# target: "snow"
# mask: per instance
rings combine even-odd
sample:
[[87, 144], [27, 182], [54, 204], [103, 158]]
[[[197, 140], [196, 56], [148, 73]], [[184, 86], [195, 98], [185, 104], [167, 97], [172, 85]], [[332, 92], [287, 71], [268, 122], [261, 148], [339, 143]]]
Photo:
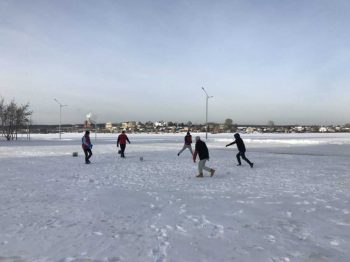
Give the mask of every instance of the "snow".
[[[60, 142], [57, 135], [32, 135], [32, 141], [0, 141], [0, 261], [216, 261], [350, 261], [350, 134], [241, 134], [247, 146], [247, 157], [255, 164], [252, 170], [244, 161], [242, 166], [237, 167], [235, 158], [236, 148], [224, 146], [234, 138], [232, 134], [209, 135], [208, 146], [211, 158], [207, 165], [217, 170], [213, 177], [196, 178], [197, 169], [187, 149], [178, 158], [177, 153], [182, 147], [184, 134], [169, 135], [165, 134], [152, 135], [138, 134], [128, 135], [132, 143], [126, 147], [126, 159], [120, 159], [116, 152], [116, 135], [98, 134], [96, 142], [91, 134], [93, 145], [92, 165], [85, 165], [80, 145], [81, 134], [64, 134]], [[80, 157], [72, 157], [72, 152], [78, 152]]]

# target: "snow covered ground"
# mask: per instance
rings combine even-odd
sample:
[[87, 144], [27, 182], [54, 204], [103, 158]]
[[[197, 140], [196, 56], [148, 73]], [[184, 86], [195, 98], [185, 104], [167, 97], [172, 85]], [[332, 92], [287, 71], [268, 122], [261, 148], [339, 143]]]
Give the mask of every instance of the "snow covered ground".
[[[81, 134], [64, 134], [61, 142], [56, 135], [33, 135], [31, 141], [0, 141], [0, 261], [198, 261], [350, 261], [350, 134], [324, 134], [242, 135], [248, 149], [247, 156], [255, 165], [252, 170], [245, 162], [241, 167], [236, 167], [236, 147], [225, 148], [226, 144], [232, 141], [233, 134], [211, 135], [207, 143], [210, 151], [211, 159], [207, 164], [217, 170], [215, 177], [196, 178], [197, 168], [187, 150], [178, 158], [177, 153], [182, 147], [183, 135], [128, 135], [132, 143], [126, 147], [126, 159], [120, 159], [116, 153], [116, 135], [98, 135], [96, 142], [91, 134], [94, 145], [91, 165], [85, 165], [80, 145]], [[71, 157], [74, 151], [79, 152], [79, 157]]]

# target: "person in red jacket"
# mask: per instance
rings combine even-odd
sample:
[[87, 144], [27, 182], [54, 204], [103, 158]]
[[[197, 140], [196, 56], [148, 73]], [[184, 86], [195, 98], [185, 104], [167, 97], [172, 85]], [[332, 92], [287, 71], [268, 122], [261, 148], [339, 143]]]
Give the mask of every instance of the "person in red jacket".
[[124, 158], [125, 158], [124, 151], [125, 153], [126, 143], [127, 141], [130, 145], [130, 142], [126, 134], [125, 133], [124, 129], [121, 134], [118, 136], [117, 145], [118, 148], [120, 144], [121, 151], [120, 149], [121, 157]]
[[91, 150], [93, 145], [91, 143], [89, 135], [90, 135], [90, 132], [87, 130], [82, 138], [82, 146], [85, 156], [85, 162], [86, 164], [90, 164], [91, 162], [88, 160], [90, 159], [92, 155], [92, 151]]
[[182, 149], [182, 150], [179, 151], [177, 155], [180, 156], [180, 155], [185, 149], [189, 149], [192, 156], [193, 156], [192, 145], [191, 147], [192, 141], [192, 137], [189, 131], [188, 131], [185, 137], [184, 138], [184, 145]]

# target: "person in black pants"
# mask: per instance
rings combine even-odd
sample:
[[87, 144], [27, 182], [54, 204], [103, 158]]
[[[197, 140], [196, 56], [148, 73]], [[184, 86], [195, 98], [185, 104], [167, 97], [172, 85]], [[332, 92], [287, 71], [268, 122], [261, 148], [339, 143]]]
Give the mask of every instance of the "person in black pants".
[[124, 151], [125, 153], [126, 143], [127, 141], [130, 145], [130, 142], [127, 135], [126, 136], [124, 129], [121, 134], [118, 136], [117, 145], [118, 148], [120, 144], [121, 151], [120, 149], [121, 157], [124, 158], [125, 158]]
[[180, 156], [180, 155], [184, 150], [188, 148], [189, 149], [192, 156], [193, 158], [193, 153], [191, 143], [192, 145], [192, 137], [189, 131], [188, 131], [184, 139], [184, 145], [182, 149], [182, 150], [179, 151], [177, 155]]
[[245, 155], [246, 149], [244, 143], [242, 139], [238, 133], [237, 133], [234, 135], [235, 139], [236, 140], [231, 143], [226, 145], [226, 147], [230, 146], [231, 145], [236, 144], [239, 151], [236, 156], [238, 162], [238, 166], [242, 165], [241, 164], [241, 161], [240, 156], [244, 160], [249, 164], [252, 169], [254, 164], [255, 163], [250, 162], [248, 158], [247, 159]]
[[92, 151], [91, 150], [93, 145], [91, 144], [90, 137], [90, 132], [87, 130], [82, 138], [82, 146], [85, 156], [85, 162], [86, 164], [90, 164], [91, 163], [89, 159], [90, 159], [92, 155]]

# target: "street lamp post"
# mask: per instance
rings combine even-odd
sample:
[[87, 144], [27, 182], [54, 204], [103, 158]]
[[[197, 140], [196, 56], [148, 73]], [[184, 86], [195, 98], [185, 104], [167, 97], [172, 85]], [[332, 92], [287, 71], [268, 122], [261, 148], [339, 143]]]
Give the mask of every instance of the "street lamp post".
[[31, 129], [30, 131], [31, 127], [31, 121], [32, 123], [31, 118], [31, 117], [30, 115], [27, 123], [27, 139], [30, 140], [31, 138], [30, 139], [30, 135]]
[[92, 113], [88, 113], [86, 116], [87, 120], [91, 123], [94, 124], [95, 128], [95, 142], [97, 139], [97, 123], [96, 119], [97, 119], [95, 115], [94, 118], [95, 119], [91, 119], [93, 115]]
[[204, 88], [203, 86], [202, 89], [204, 92], [206, 96], [206, 140], [208, 137], [208, 102], [209, 98], [213, 98], [213, 96], [209, 96], [205, 89]]
[[59, 124], [59, 139], [61, 139], [61, 115], [62, 107], [69, 106], [67, 105], [62, 104], [55, 98], [54, 97], [54, 101], [59, 104], [60, 110], [60, 114], [59, 119], [60, 117]]

